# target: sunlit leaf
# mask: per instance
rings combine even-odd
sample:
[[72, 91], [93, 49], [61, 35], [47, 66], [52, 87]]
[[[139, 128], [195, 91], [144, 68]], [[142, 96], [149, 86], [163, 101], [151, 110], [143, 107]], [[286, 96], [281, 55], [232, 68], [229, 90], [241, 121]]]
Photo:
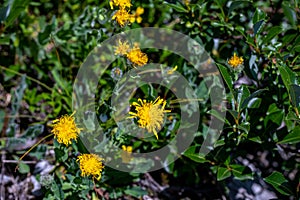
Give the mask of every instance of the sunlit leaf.
[[284, 195], [288, 195], [288, 196], [293, 194], [293, 193], [288, 182], [285, 178], [281, 173], [275, 171], [269, 176], [263, 179], [268, 183], [271, 184], [277, 191]]

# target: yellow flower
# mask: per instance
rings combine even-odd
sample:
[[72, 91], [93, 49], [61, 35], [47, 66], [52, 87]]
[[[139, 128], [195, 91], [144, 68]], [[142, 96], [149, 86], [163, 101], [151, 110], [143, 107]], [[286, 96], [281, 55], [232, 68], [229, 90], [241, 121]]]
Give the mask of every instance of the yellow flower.
[[148, 56], [144, 53], [138, 48], [133, 48], [135, 49], [130, 50], [127, 55], [127, 58], [135, 65], [141, 66], [145, 65], [148, 61]]
[[132, 112], [128, 112], [131, 116], [127, 118], [139, 118], [138, 123], [141, 128], [146, 128], [149, 132], [153, 132], [157, 139], [158, 139], [157, 130], [161, 129], [161, 126], [163, 122], [164, 113], [168, 112], [172, 112], [169, 110], [165, 110], [166, 101], [157, 97], [155, 101], [154, 102], [152, 101], [148, 102], [145, 100], [138, 99], [138, 102], [133, 102], [132, 105], [136, 107], [135, 108], [136, 113]]
[[184, 0], [184, 3], [187, 7], [189, 5], [191, 0]]
[[121, 40], [119, 40], [118, 43], [119, 43], [118, 46], [115, 47], [115, 55], [126, 55], [129, 50], [130, 50], [130, 47], [127, 41], [124, 41], [123, 44]]
[[117, 6], [118, 6], [122, 9], [129, 8], [133, 5], [130, 3], [130, 0], [111, 0], [110, 2], [110, 6], [112, 10], [114, 5]]
[[130, 21], [132, 23], [134, 23], [136, 21], [137, 23], [141, 23], [142, 21], [142, 17], [139, 16], [142, 15], [144, 12], [144, 8], [140, 7], [138, 7], [133, 15], [131, 16]]
[[176, 65], [175, 67], [167, 71], [167, 74], [170, 74], [168, 75], [172, 74], [177, 70], [178, 66]]
[[122, 149], [127, 152], [132, 153], [132, 146], [127, 146], [127, 147], [124, 145], [122, 145]]
[[72, 116], [76, 113], [74, 112], [73, 114], [69, 116], [67, 115], [63, 116], [60, 118], [53, 121], [53, 128], [51, 132], [52, 132], [59, 143], [64, 143], [67, 147], [70, 143], [71, 145], [71, 141], [73, 138], [76, 142], [77, 140], [77, 138], [80, 132], [80, 129], [76, 126], [74, 117]]
[[131, 159], [132, 147], [133, 146], [127, 146], [127, 147], [124, 145], [122, 145], [123, 152], [122, 150], [121, 154], [122, 162], [125, 163], [129, 163]]
[[228, 64], [234, 68], [235, 68], [243, 64], [243, 60], [244, 61], [242, 57], [238, 57], [235, 52], [234, 55], [229, 59]]
[[87, 176], [91, 175], [98, 180], [102, 179], [101, 178], [101, 174], [103, 170], [104, 167], [102, 158], [95, 154], [83, 154], [79, 156], [78, 157], [77, 161], [79, 161], [81, 173], [81, 176]]
[[131, 13], [130, 15], [129, 12], [124, 9], [121, 9], [119, 10], [113, 15], [112, 20], [116, 20], [118, 24], [122, 27], [128, 23], [131, 17]]

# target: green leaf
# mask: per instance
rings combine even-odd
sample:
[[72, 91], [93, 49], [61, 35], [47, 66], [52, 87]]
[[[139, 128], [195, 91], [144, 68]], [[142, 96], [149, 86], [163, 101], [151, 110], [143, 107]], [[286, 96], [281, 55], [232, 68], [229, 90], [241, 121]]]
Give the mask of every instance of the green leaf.
[[265, 24], [265, 20], [261, 20], [257, 22], [253, 25], [254, 34], [256, 35], [260, 33]]
[[255, 136], [257, 137], [248, 138], [249, 140], [257, 143], [261, 144], [262, 142], [261, 138], [259, 136]]
[[282, 80], [284, 84], [288, 91], [289, 92], [290, 92], [289, 89], [290, 89], [290, 85], [295, 84], [297, 84], [297, 80], [296, 75], [289, 67], [285, 66], [278, 66]]
[[225, 139], [223, 138], [219, 140], [214, 143], [214, 148], [219, 147], [217, 146], [221, 146], [225, 144]]
[[229, 73], [226, 67], [222, 65], [217, 63], [217, 65], [223, 78], [229, 89], [232, 95], [234, 94], [233, 87], [233, 82], [232, 78]]
[[188, 10], [186, 9], [181, 5], [177, 3], [178, 4], [175, 4], [169, 3], [165, 1], [165, 2], [162, 3], [172, 8], [178, 12], [183, 12], [188, 13]]
[[207, 113], [215, 117], [221, 121], [229, 125], [230, 125], [230, 122], [219, 113], [219, 111], [215, 110], [210, 110], [208, 111], [207, 112]]
[[59, 87], [65, 91], [68, 91], [67, 87], [68, 87], [66, 80], [64, 80], [62, 76], [59, 74], [57, 70], [52, 70], [51, 72], [55, 81], [58, 85]]
[[283, 28], [279, 26], [275, 26], [271, 28], [270, 28], [267, 35], [265, 36], [262, 42], [264, 44], [268, 43], [269, 42], [276, 36], [283, 31]]
[[35, 138], [39, 135], [43, 133], [44, 129], [44, 125], [38, 124], [31, 126], [28, 128], [26, 130], [22, 135], [22, 137], [27, 138], [27, 139], [30, 138]]
[[0, 8], [0, 23], [4, 21], [5, 21], [8, 16], [10, 11], [10, 7], [9, 6], [5, 6], [5, 7]]
[[237, 99], [236, 97], [238, 105], [238, 110], [239, 112], [242, 108], [241, 106], [246, 99], [250, 96], [250, 92], [248, 88], [246, 87], [248, 86], [243, 85], [238, 89], [237, 94]]
[[147, 194], [148, 193], [145, 189], [144, 191], [141, 187], [136, 187], [138, 186], [134, 187], [124, 190], [124, 193], [131, 196], [138, 198], [141, 198], [142, 196]]
[[6, 36], [2, 37], [0, 39], [0, 45], [9, 45], [10, 41], [10, 37]]
[[67, 182], [64, 182], [62, 185], [62, 190], [68, 190], [73, 188], [72, 184]]
[[284, 195], [293, 195], [292, 189], [291, 188], [288, 182], [283, 175], [279, 172], [274, 171], [270, 176], [269, 176], [263, 179], [268, 183], [271, 184], [277, 191]]
[[299, 143], [300, 141], [300, 126], [296, 126], [293, 131], [283, 138], [283, 140], [277, 143], [283, 144], [288, 143], [288, 144]]
[[252, 23], [255, 24], [260, 21], [265, 19], [266, 17], [266, 13], [258, 8], [256, 8], [256, 10], [254, 14], [252, 19]]
[[248, 122], [244, 122], [242, 123], [236, 127], [240, 130], [242, 130], [247, 134], [248, 134], [250, 129], [250, 123]]
[[255, 98], [257, 96], [266, 91], [268, 91], [268, 89], [260, 89], [258, 90], [253, 93], [243, 101], [241, 108], [242, 109], [243, 109], [249, 106], [251, 100]]
[[232, 3], [230, 5], [228, 12], [229, 15], [231, 12], [239, 7], [241, 7], [242, 4], [242, 6], [247, 5], [250, 3], [251, 3], [251, 1], [243, 0], [240, 0], [236, 1], [232, 1]]
[[284, 111], [283, 110], [278, 108], [275, 103], [274, 103], [270, 105], [266, 114], [267, 114], [267, 115], [264, 120], [264, 122], [265, 128], [267, 124], [269, 120], [270, 120], [278, 125], [281, 125], [284, 115]]
[[293, 41], [293, 39], [295, 39], [297, 35], [297, 31], [292, 29], [290, 31], [289, 29], [286, 33], [285, 31], [285, 35], [282, 39], [283, 45], [287, 45]]
[[30, 0], [11, 0], [13, 1], [8, 1], [11, 3], [7, 6], [10, 8], [10, 11], [6, 19], [5, 18], [5, 23], [6, 27], [10, 26], [14, 21], [21, 13], [22, 11], [26, 9], [30, 2]]
[[218, 167], [217, 176], [217, 180], [220, 181], [225, 179], [231, 176], [231, 170], [227, 168], [222, 167]]
[[59, 185], [54, 181], [51, 186], [51, 190], [54, 194], [57, 200], [58, 199], [65, 199], [64, 197], [64, 193], [62, 189], [61, 185]]
[[238, 117], [238, 112], [233, 110], [227, 110], [227, 112], [231, 114], [234, 119], [237, 119]]
[[300, 52], [300, 45], [295, 45], [292, 50], [298, 53]]
[[290, 86], [290, 90], [289, 88], [291, 98], [292, 104], [294, 107], [299, 107], [300, 105], [300, 87], [298, 85], [292, 84]]
[[56, 159], [60, 162], [63, 162], [67, 160], [68, 158], [68, 151], [67, 153], [66, 148], [61, 149], [57, 148], [54, 149]]
[[286, 116], [286, 120], [299, 121], [300, 120], [297, 116], [295, 112], [293, 110], [289, 110], [288, 114]]
[[20, 173], [25, 174], [30, 172], [30, 168], [29, 165], [25, 164], [24, 162], [20, 162], [19, 167], [19, 171]]
[[282, 6], [284, 14], [292, 26], [295, 27], [297, 23], [297, 18], [295, 10], [290, 7], [291, 6], [287, 4], [289, 3], [284, 1], [282, 4]]
[[248, 108], [253, 108], [251, 109], [255, 108], [259, 108], [261, 104], [262, 99], [260, 98], [254, 97], [256, 98], [251, 99], [248, 104], [247, 107]]
[[203, 163], [208, 162], [203, 154], [197, 153], [195, 152], [197, 147], [196, 146], [192, 146], [188, 148], [183, 154], [185, 156], [198, 163]]
[[241, 180], [245, 180], [249, 179], [253, 180], [253, 173], [250, 168], [245, 166], [234, 164], [232, 165], [230, 165], [230, 166], [232, 170], [233, 176], [234, 174], [235, 179]]

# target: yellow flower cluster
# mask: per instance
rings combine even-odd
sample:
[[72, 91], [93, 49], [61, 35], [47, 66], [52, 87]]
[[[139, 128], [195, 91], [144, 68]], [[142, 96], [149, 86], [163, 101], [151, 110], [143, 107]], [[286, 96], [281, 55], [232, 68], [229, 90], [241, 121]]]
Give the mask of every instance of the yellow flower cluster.
[[[72, 139], [76, 141], [80, 132], [80, 128], [77, 127], [74, 116], [72, 116], [76, 113], [74, 112], [71, 116], [65, 115], [53, 121], [53, 128], [51, 132], [52, 132], [59, 143], [63, 143], [67, 146], [70, 144]], [[104, 167], [103, 162], [102, 164], [103, 159], [98, 156], [94, 154], [83, 154], [78, 157], [77, 162], [78, 160], [80, 164], [81, 174], [83, 176], [87, 176], [91, 175], [98, 180], [100, 180], [102, 171]]]
[[139, 118], [138, 123], [141, 128], [146, 128], [149, 132], [153, 132], [158, 140], [158, 136], [157, 131], [160, 129], [163, 122], [164, 114], [167, 112], [172, 112], [169, 110], [165, 110], [166, 101], [164, 99], [160, 99], [160, 97], [157, 97], [155, 101], [153, 101], [147, 102], [146, 100], [138, 99], [138, 102], [133, 102], [132, 105], [135, 106], [135, 111], [137, 112], [128, 112], [131, 116], [127, 118]]
[[144, 13], [144, 9], [140, 7], [138, 7], [134, 13], [135, 14], [130, 14], [130, 9], [132, 5], [130, 1], [131, 0], [111, 0], [110, 3], [111, 10], [112, 9], [114, 9], [114, 5], [115, 6], [119, 8], [114, 14], [112, 17], [112, 20], [116, 20], [117, 23], [122, 27], [129, 23], [129, 22], [133, 23], [136, 21], [137, 23], [141, 23], [142, 19], [143, 18], [139, 16]]
[[229, 59], [228, 64], [234, 68], [236, 68], [242, 65], [244, 60], [243, 59], [242, 57], [238, 57], [235, 52], [234, 55]]
[[87, 176], [91, 175], [94, 178], [98, 180], [102, 179], [101, 178], [101, 174], [103, 170], [104, 167], [102, 158], [95, 154], [83, 154], [79, 156], [78, 157], [77, 161], [79, 161], [80, 168], [81, 172], [81, 176]]
[[131, 48], [127, 41], [122, 42], [120, 39], [118, 42], [119, 43], [115, 48], [115, 55], [119, 55], [127, 57], [130, 62], [135, 66], [139, 66], [140, 67], [144, 65], [148, 62], [148, 58], [147, 54], [143, 53], [137, 44], [134, 45], [133, 48]]
[[128, 146], [122, 145], [122, 149], [123, 151], [121, 153], [121, 158], [123, 163], [129, 163], [132, 157], [131, 158], [132, 149], [133, 151], [132, 146]]
[[67, 147], [70, 143], [71, 145], [71, 141], [73, 138], [76, 142], [77, 140], [77, 138], [80, 132], [80, 129], [76, 126], [74, 117], [72, 116], [76, 113], [74, 112], [73, 114], [69, 116], [67, 115], [63, 116], [60, 118], [53, 121], [53, 128], [51, 132], [52, 132], [59, 143], [64, 143]]

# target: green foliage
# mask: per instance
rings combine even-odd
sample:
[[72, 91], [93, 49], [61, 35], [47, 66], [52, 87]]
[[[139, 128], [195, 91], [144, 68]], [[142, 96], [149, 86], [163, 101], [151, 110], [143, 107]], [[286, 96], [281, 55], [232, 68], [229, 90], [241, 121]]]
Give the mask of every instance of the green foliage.
[[[165, 125], [158, 134], [158, 140], [153, 137], [136, 138], [122, 128], [113, 117], [114, 112], [121, 112], [111, 105], [111, 95], [121, 96], [122, 82], [117, 86], [119, 79], [112, 75], [114, 68], [120, 68], [124, 75], [133, 68], [124, 57], [120, 57], [107, 68], [98, 70], [104, 71], [95, 91], [91, 91], [92, 86], [78, 88], [84, 94], [96, 93], [91, 106], [94, 110], [83, 114], [81, 127], [83, 137], [90, 133], [95, 133], [95, 137], [104, 140], [97, 143], [94, 138], [89, 141], [78, 140], [67, 147], [59, 143], [54, 139], [47, 139], [25, 156], [25, 160], [35, 160], [46, 159], [55, 166], [51, 172], [53, 178], [52, 182], [42, 186], [41, 192], [44, 199], [115, 199], [123, 197], [129, 199], [142, 199], [144, 195], [173, 199], [181, 199], [163, 187], [171, 190], [177, 187], [199, 189], [194, 186], [215, 187], [208, 196], [205, 191], [199, 199], [214, 199], [229, 198], [231, 191], [237, 191], [237, 188], [230, 188], [234, 180], [252, 184], [264, 181], [267, 185], [264, 189], [272, 190], [278, 199], [285, 199], [289, 196], [295, 199], [300, 197], [299, 189], [300, 101], [299, 71], [300, 67], [299, 0], [271, 1], [229, 1], [225, 0], [209, 1], [200, 0], [166, 1], [160, 0], [132, 1], [132, 13], [139, 7], [144, 8], [141, 24], [136, 22], [121, 27], [111, 18], [115, 11], [110, 8], [109, 1], [90, 0], [86, 1], [51, 1], [5, 0], [0, 9], [0, 149], [7, 152], [8, 158], [15, 160], [16, 156], [21, 157], [30, 147], [50, 133], [52, 121], [65, 114], [73, 113], [73, 85], [80, 67], [93, 49], [116, 34], [126, 30], [147, 27], [158, 27], [175, 30], [196, 40], [212, 58], [218, 69], [215, 73], [220, 75], [223, 80], [200, 74], [184, 59], [172, 52], [154, 49], [141, 49], [148, 55], [149, 63], [158, 63], [177, 68], [176, 72], [182, 74], [195, 92], [190, 97], [200, 109], [200, 121], [192, 143], [175, 162], [169, 162], [175, 155], [171, 154], [163, 160], [158, 160], [164, 168], [146, 175], [122, 172], [106, 167], [99, 182], [89, 177], [82, 177], [77, 158], [80, 153], [88, 153], [85, 142], [95, 147], [97, 153], [104, 151], [105, 143], [120, 148], [124, 145], [133, 147], [133, 152], [144, 153], [158, 150], [167, 144], [177, 135], [183, 111], [192, 116], [196, 105], [191, 103], [182, 106], [170, 90], [155, 84], [145, 84], [137, 89], [130, 103], [140, 98], [153, 100], [159, 95], [167, 101], [166, 109], [171, 110], [164, 119]], [[225, 118], [213, 107], [210, 98], [211, 92], [225, 85], [226, 95], [219, 94], [224, 104]], [[208, 126], [212, 119], [216, 119], [225, 124], [218, 138], [209, 138], [215, 133]], [[19, 162], [19, 176], [23, 178], [32, 174], [33, 168], [24, 162]], [[234, 68], [227, 63], [234, 53], [243, 58], [243, 65]], [[215, 141], [206, 155], [201, 150], [207, 138]], [[132, 120], [132, 132], [137, 130], [143, 136], [150, 134], [136, 125], [138, 120]], [[140, 169], [147, 169], [151, 167], [147, 161], [140, 159], [137, 164]], [[124, 154], [111, 158], [119, 162], [124, 158]], [[139, 75], [129, 77], [134, 81], [138, 81]], [[186, 130], [194, 125], [188, 123]], [[198, 50], [192, 46], [191, 52]], [[150, 188], [148, 182], [156, 186]], [[184, 93], [190, 95], [188, 89]], [[41, 174], [33, 174], [38, 178]], [[99, 124], [99, 131], [95, 123]], [[182, 197], [193, 198], [188, 195]]]

